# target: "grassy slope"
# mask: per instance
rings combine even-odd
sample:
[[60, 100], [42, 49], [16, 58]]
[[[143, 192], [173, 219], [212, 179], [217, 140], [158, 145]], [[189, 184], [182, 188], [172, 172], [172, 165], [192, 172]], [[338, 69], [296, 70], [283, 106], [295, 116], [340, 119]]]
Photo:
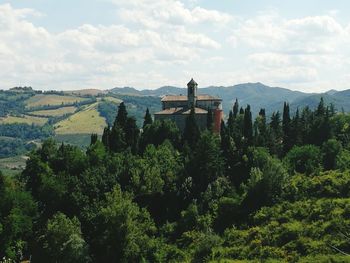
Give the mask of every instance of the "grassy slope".
[[65, 115], [63, 114], [74, 113], [77, 109], [77, 108], [73, 106], [70, 106], [66, 107], [62, 107], [58, 109], [48, 110], [42, 110], [30, 112], [32, 114], [40, 116], [51, 116], [55, 117]]
[[0, 124], [8, 124], [21, 123], [25, 123], [31, 125], [33, 125], [32, 124], [41, 126], [45, 124], [48, 120], [47, 118], [30, 116], [26, 115], [22, 115], [21, 117], [13, 116], [8, 116], [4, 118], [0, 118]]
[[78, 102], [86, 100], [86, 98], [84, 98], [76, 96], [65, 96], [53, 94], [47, 94], [49, 95], [43, 94], [39, 94], [29, 98], [26, 102], [26, 106], [27, 108], [34, 107], [49, 105], [58, 105], [71, 103]]
[[122, 101], [123, 100], [113, 97], [104, 97], [103, 100], [114, 103], [119, 105]]
[[97, 110], [98, 103], [94, 103], [87, 106], [82, 110], [74, 114], [68, 118], [57, 123], [54, 126], [56, 134], [60, 135], [65, 134], [89, 134], [93, 133], [102, 134], [104, 127], [107, 126], [106, 120], [100, 116]]
[[19, 174], [25, 167], [26, 162], [27, 158], [26, 156], [13, 156], [15, 157], [4, 158], [0, 159], [0, 171], [4, 174], [9, 176], [13, 176]]

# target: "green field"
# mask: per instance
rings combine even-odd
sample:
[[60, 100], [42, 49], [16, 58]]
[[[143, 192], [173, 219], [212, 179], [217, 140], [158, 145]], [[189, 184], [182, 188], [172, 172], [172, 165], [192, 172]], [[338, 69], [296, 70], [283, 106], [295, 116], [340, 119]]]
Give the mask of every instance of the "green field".
[[89, 134], [93, 133], [102, 134], [105, 126], [107, 126], [106, 120], [100, 116], [97, 110], [98, 103], [93, 103], [82, 110], [74, 114], [66, 119], [61, 121], [54, 125], [55, 130], [56, 134], [60, 135], [65, 134]]
[[123, 101], [119, 99], [114, 97], [104, 97], [103, 100], [117, 104], [119, 104]]
[[61, 116], [67, 114], [74, 113], [77, 109], [77, 108], [73, 106], [70, 106], [66, 107], [62, 107], [57, 109], [47, 110], [42, 110], [30, 112], [32, 114], [40, 116], [50, 116], [54, 117]]
[[10, 124], [19, 123], [23, 123], [31, 125], [34, 124], [34, 125], [43, 126], [48, 120], [48, 118], [41, 117], [37, 117], [25, 115], [21, 115], [23, 116], [9, 116], [1, 118], [0, 119], [0, 124]]
[[89, 134], [58, 134], [53, 138], [59, 143], [63, 143], [72, 145], [77, 146], [81, 148], [85, 148], [89, 146], [90, 145], [91, 135]]
[[14, 175], [19, 174], [25, 167], [26, 162], [27, 158], [26, 156], [14, 156], [16, 157], [2, 158], [0, 160], [0, 170], [3, 174], [11, 176]]
[[83, 101], [88, 99], [76, 96], [68, 96], [52, 94], [44, 95], [46, 94], [40, 94], [32, 97], [27, 100], [26, 101], [26, 107], [28, 108], [35, 107], [51, 105], [50, 106], [56, 105], [69, 104]]

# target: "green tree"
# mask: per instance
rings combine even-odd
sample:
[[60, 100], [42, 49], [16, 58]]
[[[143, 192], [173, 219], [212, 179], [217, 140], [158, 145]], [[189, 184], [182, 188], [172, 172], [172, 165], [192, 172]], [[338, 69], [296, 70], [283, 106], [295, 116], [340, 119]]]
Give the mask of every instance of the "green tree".
[[52, 218], [48, 220], [46, 228], [44, 233], [42, 237], [41, 236], [42, 250], [44, 254], [38, 254], [36, 260], [43, 262], [89, 262], [88, 250], [87, 245], [82, 235], [81, 228], [79, 220], [75, 217], [71, 219], [62, 213], [58, 212]]
[[110, 142], [111, 130], [109, 126], [107, 127], [105, 127], [103, 133], [102, 138], [102, 142], [104, 146], [108, 149], [110, 149]]
[[128, 117], [126, 122], [124, 130], [125, 138], [125, 142], [128, 148], [129, 147], [130, 147], [132, 152], [135, 153], [138, 151], [139, 135], [139, 129], [136, 124], [136, 119], [131, 117]]
[[98, 135], [94, 133], [95, 134], [91, 134], [90, 145], [92, 145], [96, 143], [98, 139]]
[[97, 220], [98, 227], [93, 240], [95, 257], [98, 262], [139, 262], [149, 260], [153, 260], [149, 254], [149, 249], [151, 245], [153, 236], [156, 229], [148, 213], [145, 209], [140, 209], [136, 204], [132, 202], [132, 197], [128, 194], [121, 191], [120, 187], [116, 186], [112, 192], [107, 194], [106, 202], [100, 207], [100, 211]]
[[293, 145], [292, 139], [291, 128], [291, 120], [290, 115], [289, 104], [285, 102], [284, 104], [283, 115], [282, 123], [283, 139], [283, 149], [285, 155], [292, 147]]
[[247, 106], [244, 112], [244, 125], [243, 130], [244, 136], [247, 142], [247, 145], [252, 145], [253, 143], [253, 129], [252, 118], [252, 114], [250, 109], [250, 105], [247, 105]]
[[153, 124], [146, 126], [141, 135], [140, 142], [140, 150], [141, 154], [144, 151], [148, 144], [152, 144], [156, 146], [160, 145], [166, 140], [167, 140], [176, 148], [180, 148], [180, 141], [181, 135], [179, 130], [175, 123], [169, 120], [166, 120], [162, 121], [155, 121]]
[[302, 146], [297, 146], [293, 147], [285, 157], [284, 161], [290, 173], [295, 173], [293, 172], [301, 173], [305, 173], [309, 175], [320, 171], [322, 166], [322, 155], [319, 147], [312, 145], [306, 145]]
[[117, 126], [124, 128], [126, 124], [128, 115], [124, 102], [121, 102], [118, 108], [118, 112], [114, 123], [114, 127]]
[[322, 147], [323, 161], [323, 165], [325, 170], [332, 170], [336, 168], [337, 162], [337, 156], [341, 153], [342, 149], [342, 147], [341, 143], [334, 139], [331, 139], [323, 143]]
[[36, 203], [28, 192], [24, 191], [21, 185], [15, 180], [9, 177], [5, 177], [0, 172], [0, 245], [0, 258], [7, 257], [5, 258], [12, 260], [10, 262], [19, 262], [29, 256], [30, 250], [30, 244], [33, 239], [34, 225], [37, 221], [38, 212]]
[[151, 115], [148, 108], [147, 108], [144, 118], [143, 126], [143, 130], [146, 126], [147, 125], [151, 125], [153, 122]]
[[239, 110], [239, 106], [238, 99], [236, 98], [233, 108], [233, 117], [236, 118], [238, 114]]
[[202, 133], [196, 146], [188, 168], [189, 168], [188, 173], [193, 179], [194, 187], [194, 194], [198, 194], [206, 190], [208, 184], [214, 181], [219, 177], [223, 175], [224, 169], [224, 164], [220, 148], [220, 140], [218, 136], [207, 131]]
[[125, 135], [125, 133], [122, 128], [118, 125], [112, 128], [109, 141], [110, 149], [113, 152], [119, 152], [123, 151], [126, 147], [127, 145]]
[[196, 109], [192, 108], [189, 115], [186, 119], [186, 121], [183, 138], [184, 138], [184, 142], [186, 142], [192, 147], [195, 145], [198, 140], [200, 135], [200, 131], [198, 126], [196, 122], [195, 115], [195, 110]]

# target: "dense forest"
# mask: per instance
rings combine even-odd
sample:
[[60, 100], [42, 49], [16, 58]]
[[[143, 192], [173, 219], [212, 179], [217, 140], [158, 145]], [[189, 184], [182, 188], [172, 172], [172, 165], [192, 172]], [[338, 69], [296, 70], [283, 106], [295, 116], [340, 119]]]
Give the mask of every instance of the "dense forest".
[[17, 177], [0, 176], [0, 257], [7, 262], [17, 262], [27, 258], [34, 262], [229, 262], [235, 260], [258, 262], [348, 262], [350, 258], [350, 191], [350, 115], [337, 112], [333, 105], [326, 106], [322, 99], [315, 110], [307, 108], [300, 109], [291, 115], [289, 104], [285, 102], [282, 114], [275, 112], [268, 118], [263, 108], [253, 121], [250, 105], [241, 108], [236, 100], [226, 122], [222, 122], [221, 134], [213, 134], [210, 115], [206, 131], [199, 130], [192, 112], [188, 117], [183, 135], [173, 122], [153, 122], [148, 110], [145, 115], [142, 130], [137, 126], [135, 118], [130, 117], [124, 104], [120, 104], [117, 115], [112, 125], [106, 127], [101, 140], [94, 133], [91, 137], [91, 144], [86, 151], [66, 144], [58, 145], [51, 139], [45, 141], [40, 149], [32, 151], [22, 174]]

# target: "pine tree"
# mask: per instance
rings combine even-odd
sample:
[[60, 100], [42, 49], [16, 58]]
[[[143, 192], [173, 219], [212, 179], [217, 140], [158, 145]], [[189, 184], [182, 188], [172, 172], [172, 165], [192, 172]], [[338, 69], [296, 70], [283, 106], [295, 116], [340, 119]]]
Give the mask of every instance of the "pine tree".
[[151, 125], [153, 122], [151, 115], [148, 108], [147, 108], [144, 118], [143, 129], [144, 129], [146, 125]]

